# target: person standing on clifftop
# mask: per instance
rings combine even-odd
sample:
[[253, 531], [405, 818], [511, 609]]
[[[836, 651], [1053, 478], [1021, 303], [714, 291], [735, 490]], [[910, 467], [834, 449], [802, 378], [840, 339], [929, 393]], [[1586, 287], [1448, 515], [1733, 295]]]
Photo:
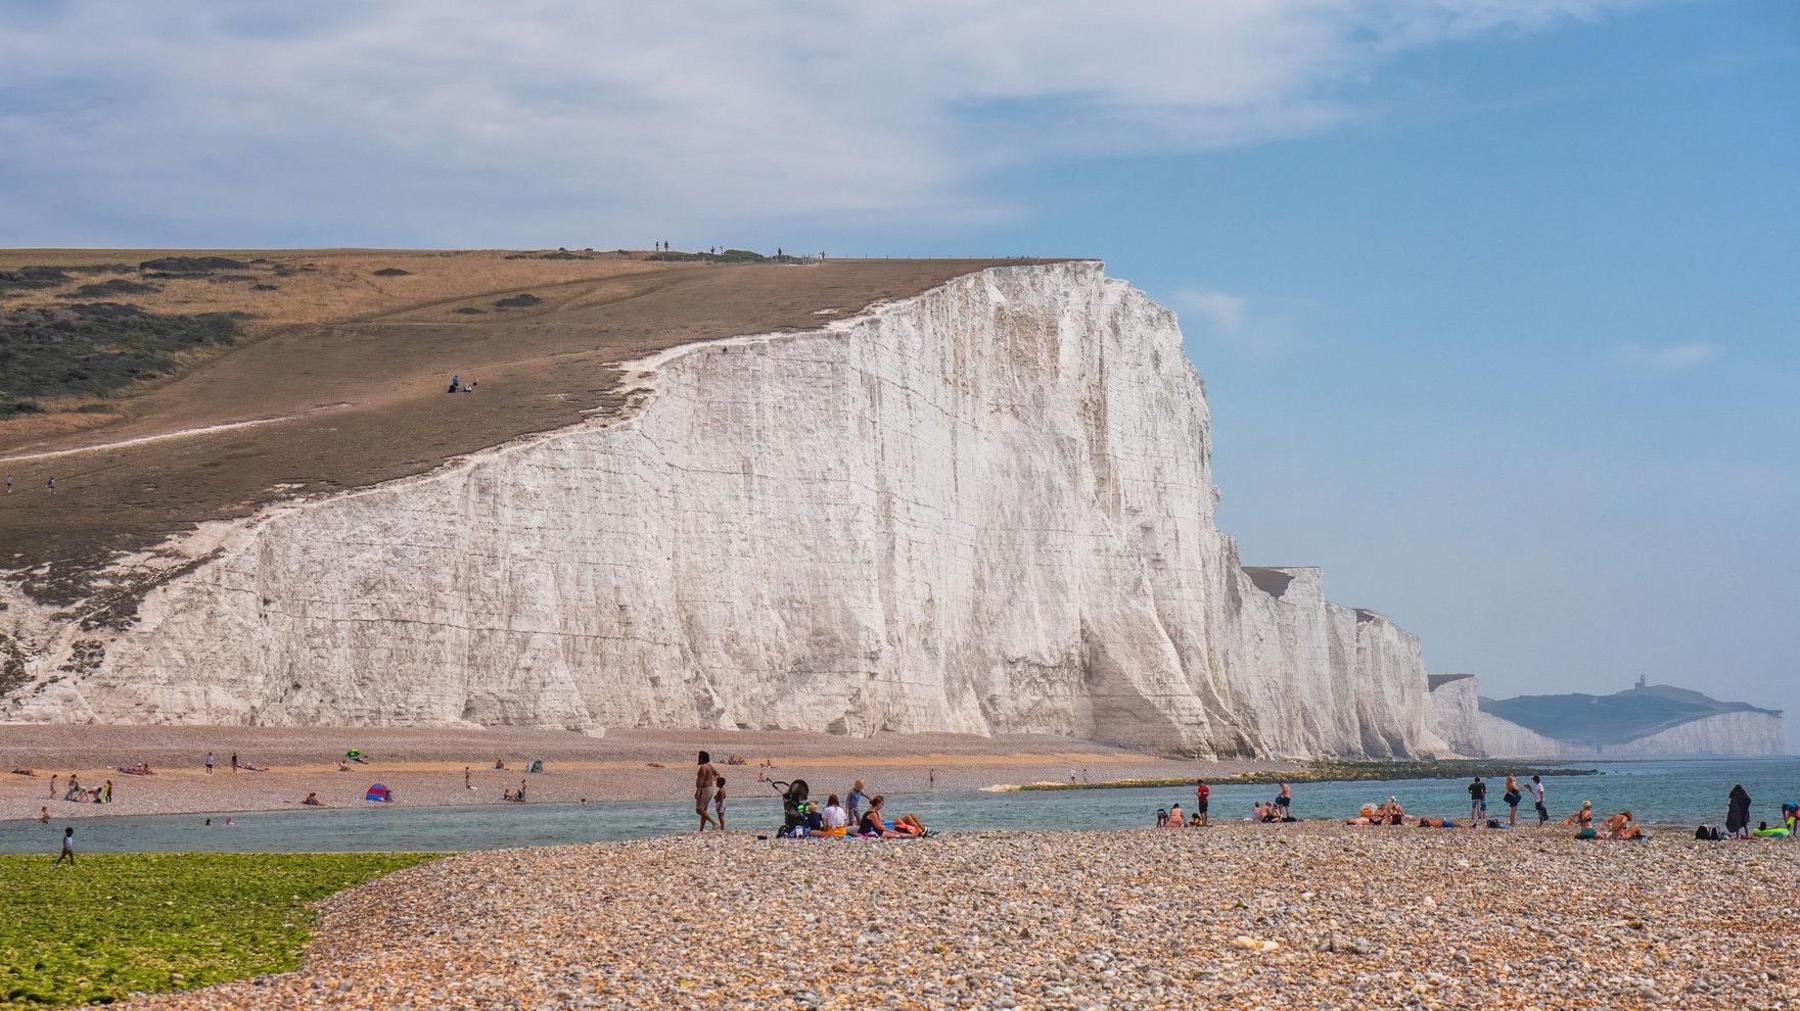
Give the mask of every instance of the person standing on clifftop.
[[698, 764], [694, 799], [700, 822], [698, 831], [703, 833], [709, 824], [719, 827], [714, 820], [712, 812], [712, 803], [718, 777], [716, 769], [712, 766], [709, 753], [701, 750], [698, 754]]

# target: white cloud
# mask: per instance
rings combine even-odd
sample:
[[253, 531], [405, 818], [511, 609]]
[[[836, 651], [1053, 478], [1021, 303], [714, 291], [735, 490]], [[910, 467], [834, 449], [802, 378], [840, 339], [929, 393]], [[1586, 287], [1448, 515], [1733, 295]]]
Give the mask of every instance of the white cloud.
[[1356, 90], [1394, 54], [1500, 29], [1542, 29], [1628, 0], [1222, 0], [1190, 5], [925, 0], [903, 4], [580, 3], [519, 0], [502, 8], [461, 0], [365, 5], [159, 4], [98, 0], [81, 5], [0, 5], [0, 184], [25, 211], [0, 224], [0, 242], [57, 241], [56, 228], [152, 239], [185, 229], [313, 229], [343, 241], [376, 234], [424, 242], [514, 241], [600, 228], [706, 243], [717, 225], [811, 216], [931, 225], [1010, 212], [991, 189], [994, 174], [1041, 157], [1206, 149], [1316, 132], [1357, 116]]
[[1615, 361], [1628, 367], [1661, 372], [1672, 372], [1690, 369], [1715, 359], [1724, 353], [1724, 348], [1718, 344], [1690, 342], [1665, 346], [1655, 346], [1633, 343], [1620, 345], [1615, 350]]
[[1319, 307], [1306, 299], [1254, 297], [1208, 288], [1191, 287], [1177, 290], [1169, 301], [1182, 317], [1188, 336], [1228, 346], [1259, 356], [1269, 356], [1290, 350], [1302, 341], [1307, 321], [1317, 317]]
[[1227, 292], [1207, 289], [1187, 288], [1177, 292], [1174, 299], [1177, 310], [1201, 319], [1216, 333], [1224, 335], [1235, 335], [1243, 331], [1246, 319], [1247, 304], [1243, 297]]

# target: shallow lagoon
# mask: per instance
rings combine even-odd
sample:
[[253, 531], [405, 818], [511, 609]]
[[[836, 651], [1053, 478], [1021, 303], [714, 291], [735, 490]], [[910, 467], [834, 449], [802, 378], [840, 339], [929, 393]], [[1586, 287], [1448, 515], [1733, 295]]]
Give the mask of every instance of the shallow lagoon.
[[[48, 826], [25, 821], [0, 821], [0, 852], [55, 852], [63, 825], [75, 824], [81, 851], [455, 851], [632, 839], [690, 830], [693, 824], [690, 803], [497, 804], [460, 807], [365, 807], [233, 814], [229, 828], [220, 814], [53, 819]], [[1726, 793], [1734, 783], [1743, 783], [1754, 799], [1752, 820], [1777, 820], [1781, 801], [1800, 798], [1800, 758], [1584, 763], [1601, 775], [1547, 778], [1550, 811], [1557, 820], [1589, 798], [1601, 814], [1630, 807], [1641, 821], [1676, 826], [1723, 820]], [[900, 794], [889, 798], [890, 813], [917, 811], [927, 824], [945, 830], [1104, 829], [1153, 824], [1155, 809], [1177, 802], [1191, 809], [1192, 787], [996, 793], [973, 792]], [[1300, 818], [1341, 818], [1354, 815], [1361, 805], [1396, 796], [1410, 813], [1462, 818], [1467, 812], [1466, 780], [1297, 783], [1293, 811]], [[768, 832], [780, 823], [779, 801], [764, 783], [733, 794], [728, 811], [734, 830]], [[1245, 818], [1252, 803], [1274, 796], [1275, 786], [1226, 785], [1213, 788], [1213, 819]], [[1490, 814], [1505, 815], [1499, 781], [1490, 781]], [[1521, 825], [1533, 821], [1528, 802], [1520, 810]], [[843, 785], [811, 784], [820, 795]]]

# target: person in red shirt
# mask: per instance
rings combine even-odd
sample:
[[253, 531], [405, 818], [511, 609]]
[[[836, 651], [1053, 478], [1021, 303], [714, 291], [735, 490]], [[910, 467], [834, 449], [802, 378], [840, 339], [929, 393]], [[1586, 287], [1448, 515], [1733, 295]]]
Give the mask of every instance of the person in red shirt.
[[1194, 816], [1194, 823], [1205, 826], [1208, 822], [1208, 806], [1210, 794], [1210, 787], [1202, 780], [1198, 780], [1196, 788], [1196, 806]]

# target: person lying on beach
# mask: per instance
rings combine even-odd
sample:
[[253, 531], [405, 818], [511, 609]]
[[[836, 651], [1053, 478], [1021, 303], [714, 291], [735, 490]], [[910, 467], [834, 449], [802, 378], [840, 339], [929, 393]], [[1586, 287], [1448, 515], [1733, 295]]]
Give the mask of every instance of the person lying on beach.
[[1577, 826], [1581, 828], [1591, 828], [1593, 819], [1591, 800], [1584, 800], [1579, 810], [1570, 815], [1561, 822], [1562, 826]]
[[153, 775], [153, 772], [146, 762], [141, 762], [132, 766], [116, 767], [116, 771], [126, 774], [144, 776]]
[[323, 806], [322, 803], [315, 792], [309, 792], [300, 804], [306, 806]]
[[271, 772], [270, 767], [257, 765], [249, 763], [245, 763], [237, 767], [243, 771], [248, 771], [264, 773]]
[[914, 813], [909, 812], [904, 814], [892, 824], [892, 829], [899, 834], [913, 836], [923, 836], [926, 830], [918, 816]]
[[1599, 834], [1601, 838], [1623, 840], [1629, 840], [1646, 837], [1644, 830], [1633, 823], [1633, 816], [1631, 810], [1625, 810], [1607, 818], [1604, 822]]
[[1421, 817], [1417, 823], [1419, 827], [1446, 828], [1454, 828], [1458, 825], [1451, 819], [1445, 818], [1425, 817]]
[[870, 799], [870, 806], [868, 811], [864, 813], [858, 827], [858, 835], [877, 836], [883, 838], [906, 838], [924, 834], [924, 827], [915, 814], [908, 813], [893, 823], [889, 823], [884, 820], [883, 813], [885, 798], [880, 794]]

